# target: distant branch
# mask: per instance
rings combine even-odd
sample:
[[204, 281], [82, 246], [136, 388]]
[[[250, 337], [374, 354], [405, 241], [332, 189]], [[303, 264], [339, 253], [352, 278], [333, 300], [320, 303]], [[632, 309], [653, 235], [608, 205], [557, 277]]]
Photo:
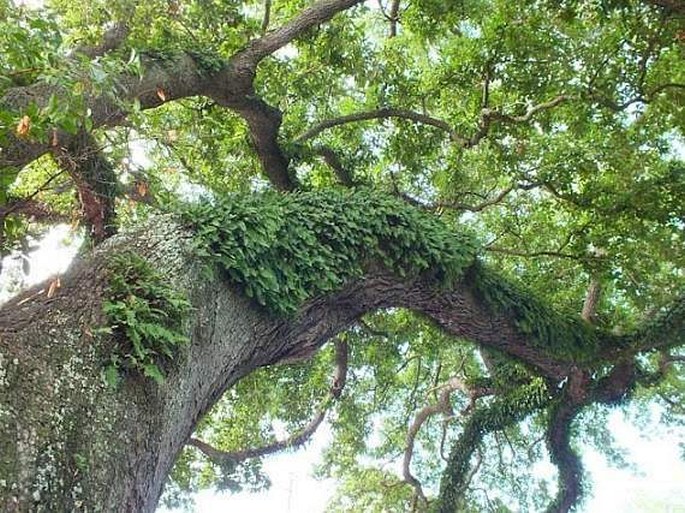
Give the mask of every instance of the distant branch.
[[[325, 405], [321, 408], [304, 428], [296, 434], [285, 439], [263, 446], [236, 451], [222, 451], [205, 442], [195, 438], [190, 438], [187, 444], [195, 447], [205, 454], [210, 460], [217, 464], [228, 463], [238, 463], [251, 458], [260, 457], [278, 452], [285, 449], [299, 447], [309, 440], [324, 420], [328, 411], [327, 400]], [[346, 342], [339, 339], [335, 341], [335, 360], [336, 364], [332, 381], [329, 391], [330, 399], [336, 400], [340, 397], [346, 384], [348, 364], [348, 347]]]
[[514, 249], [495, 246], [489, 246], [484, 248], [487, 251], [514, 256], [518, 256], [527, 258], [546, 257], [562, 258], [576, 260], [583, 260], [582, 256], [569, 253], [565, 253], [558, 251], [538, 251], [528, 252]]
[[427, 499], [423, 491], [421, 484], [411, 472], [410, 467], [414, 449], [415, 439], [422, 425], [432, 416], [439, 413], [449, 416], [453, 415], [450, 399], [450, 394], [456, 390], [462, 390], [468, 393], [469, 391], [465, 384], [458, 377], [454, 377], [439, 387], [440, 391], [436, 403], [423, 407], [416, 415], [412, 423], [409, 427], [406, 439], [403, 463], [403, 477], [405, 481], [413, 487], [418, 498], [425, 506]]
[[323, 121], [296, 137], [295, 141], [304, 141], [316, 137], [325, 130], [345, 124], [369, 120], [386, 119], [394, 118], [405, 119], [437, 128], [447, 133], [451, 141], [463, 148], [470, 148], [475, 146], [488, 135], [493, 119], [508, 124], [524, 123], [531, 120], [534, 115], [541, 111], [551, 109], [571, 98], [565, 95], [560, 95], [552, 100], [531, 107], [524, 115], [518, 116], [507, 115], [496, 110], [487, 108], [482, 109], [478, 130], [470, 137], [466, 137], [456, 131], [450, 124], [443, 120], [410, 110], [393, 108], [383, 108], [351, 114], [330, 119]]
[[432, 208], [446, 208], [474, 212], [480, 212], [491, 206], [499, 204], [514, 190], [520, 188], [515, 184], [511, 184], [511, 185], [501, 190], [498, 194], [491, 198], [487, 199], [476, 205], [471, 205], [463, 203], [445, 202], [438, 202], [432, 205]]
[[295, 138], [295, 141], [305, 141], [315, 137], [325, 130], [334, 127], [350, 123], [369, 120], [396, 118], [405, 119], [435, 127], [447, 132], [451, 138], [459, 137], [453, 131], [451, 126], [447, 122], [420, 113], [404, 109], [382, 108], [375, 110], [356, 113], [326, 120], [321, 122]]
[[517, 116], [513, 116], [490, 109], [484, 109], [482, 114], [484, 118], [489, 118], [499, 120], [508, 123], [524, 123], [530, 121], [535, 114], [542, 111], [551, 109], [566, 101], [568, 101], [571, 97], [567, 95], [560, 95], [551, 100], [538, 104], [529, 108], [524, 115]]

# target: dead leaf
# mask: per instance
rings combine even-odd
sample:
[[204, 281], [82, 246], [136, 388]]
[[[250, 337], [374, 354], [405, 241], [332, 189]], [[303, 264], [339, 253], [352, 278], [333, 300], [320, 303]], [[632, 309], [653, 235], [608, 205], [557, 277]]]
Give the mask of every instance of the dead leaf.
[[58, 277], [57, 277], [50, 282], [47, 293], [47, 298], [51, 298], [55, 295], [57, 291], [61, 286], [60, 278]]
[[156, 93], [162, 102], [165, 102], [166, 100], [166, 95], [163, 89], [159, 87], [156, 88]]
[[26, 137], [30, 129], [31, 121], [30, 117], [28, 115], [24, 115], [21, 119], [17, 125], [16, 130], [17, 135], [21, 137]]

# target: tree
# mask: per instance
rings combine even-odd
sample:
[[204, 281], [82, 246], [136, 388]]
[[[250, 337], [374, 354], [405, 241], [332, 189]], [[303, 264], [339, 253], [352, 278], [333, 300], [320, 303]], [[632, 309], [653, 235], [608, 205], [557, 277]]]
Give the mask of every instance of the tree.
[[[305, 442], [327, 416], [335, 436], [324, 471], [342, 480], [335, 507], [347, 511], [499, 511], [516, 502], [531, 510], [568, 511], [584, 496], [582, 463], [573, 445], [578, 434], [611, 439], [601, 419], [607, 405], [660, 401], [669, 422], [683, 424], [685, 171], [682, 160], [684, 115], [683, 12], [679, 2], [507, 1], [496, 0], [363, 2], [356, 0], [210, 2], [206, 1], [91, 2], [85, 7], [56, 0], [37, 10], [1, 3], [3, 48], [0, 111], [0, 211], [3, 254], [24, 248], [49, 225], [70, 220], [83, 226], [88, 243], [68, 273], [17, 295], [0, 309], [0, 503], [6, 511], [154, 511], [166, 482], [169, 502], [198, 487], [264, 487], [260, 457]], [[548, 490], [529, 468], [548, 456], [558, 469], [558, 487]], [[399, 475], [371, 462], [401, 461]], [[152, 162], [143, 168], [131, 155], [142, 148]], [[278, 440], [273, 433], [279, 425], [292, 434]]]

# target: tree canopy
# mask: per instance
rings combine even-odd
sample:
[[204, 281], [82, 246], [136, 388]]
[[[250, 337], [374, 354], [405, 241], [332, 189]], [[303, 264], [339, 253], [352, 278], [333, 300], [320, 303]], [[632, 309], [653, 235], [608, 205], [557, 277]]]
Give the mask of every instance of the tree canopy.
[[[570, 511], [584, 496], [583, 465], [574, 446], [580, 438], [593, 439], [611, 458], [619, 458], [604, 420], [610, 406], [659, 404], [666, 424], [684, 425], [685, 302], [685, 9], [679, 1], [547, 0], [366, 0], [167, 0], [49, 1], [35, 8], [0, 0], [0, 257], [23, 252], [52, 225], [68, 222], [85, 234], [84, 252], [104, 261], [112, 278], [102, 312], [110, 323], [100, 331], [131, 343], [102, 363], [102, 374], [112, 391], [138, 371], [158, 387], [174, 371], [159, 359], [172, 358], [197, 334], [182, 321], [199, 309], [140, 255], [110, 241], [172, 217], [189, 235], [207, 280], [227, 280], [265, 314], [312, 331], [295, 346], [244, 371], [202, 419], [187, 419], [194, 430], [168, 478], [164, 501], [181, 505], [198, 488], [259, 489], [268, 485], [260, 466], [264, 455], [303, 444], [326, 418], [334, 435], [320, 472], [341, 482], [330, 511]], [[558, 485], [550, 487], [534, 468], [548, 459], [558, 468]], [[353, 313], [339, 314], [338, 329], [318, 330], [301, 319], [335, 318], [337, 308]], [[8, 320], [28, 297], [5, 306]], [[59, 294], [59, 280], [52, 280], [43, 294]], [[376, 288], [380, 298], [360, 291], [361, 283]]]

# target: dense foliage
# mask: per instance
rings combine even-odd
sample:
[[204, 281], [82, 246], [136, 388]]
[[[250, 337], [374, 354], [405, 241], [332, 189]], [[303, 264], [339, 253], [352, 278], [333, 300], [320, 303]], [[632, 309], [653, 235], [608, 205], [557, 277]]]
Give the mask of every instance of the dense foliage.
[[[195, 437], [232, 456], [220, 460], [189, 446], [181, 455], [168, 487], [171, 503], [202, 487], [262, 487], [259, 458], [236, 461], [235, 451], [274, 443], [276, 429], [297, 433], [323, 408], [334, 435], [320, 474], [339, 478], [340, 490], [331, 507], [340, 511], [442, 511], [567, 510], [582, 491], [571, 439], [611, 439], [603, 418], [606, 406], [657, 404], [668, 425], [683, 426], [683, 288], [685, 284], [685, 14], [678, 2], [589, 0], [387, 0], [361, 2], [350, 0], [169, 0], [47, 1], [37, 9], [0, 0], [0, 256], [24, 250], [52, 224], [70, 222], [94, 245], [155, 212], [183, 209], [183, 221], [195, 231], [197, 251], [216, 274], [211, 279], [226, 278], [275, 315], [294, 316], [305, 302], [336, 290], [380, 264], [407, 278], [431, 274], [450, 286], [466, 278], [494, 315], [510, 318], [517, 331], [544, 355], [575, 364], [573, 374], [555, 377], [467, 341], [457, 341], [419, 314], [401, 308], [372, 313], [332, 341], [349, 345], [346, 390], [330, 392], [329, 370], [341, 362], [330, 343], [306, 362], [260, 369], [242, 379], [198, 426]], [[130, 253], [112, 257], [112, 301], [104, 306], [113, 326], [132, 345], [113, 362], [160, 378], [160, 357], [184, 342], [180, 323], [189, 306]], [[560, 469], [556, 488], [535, 468], [549, 459]], [[620, 460], [610, 443], [599, 443], [614, 460]]]
[[438, 219], [425, 215], [398, 199], [368, 190], [280, 195], [232, 196], [191, 206], [184, 214], [196, 233], [198, 252], [223, 270], [229, 280], [242, 286], [246, 295], [277, 314], [294, 313], [308, 299], [337, 290], [345, 283], [364, 275], [364, 267], [378, 262], [402, 276], [430, 273], [447, 288], [474, 262], [475, 244], [471, 237], [449, 231]]

